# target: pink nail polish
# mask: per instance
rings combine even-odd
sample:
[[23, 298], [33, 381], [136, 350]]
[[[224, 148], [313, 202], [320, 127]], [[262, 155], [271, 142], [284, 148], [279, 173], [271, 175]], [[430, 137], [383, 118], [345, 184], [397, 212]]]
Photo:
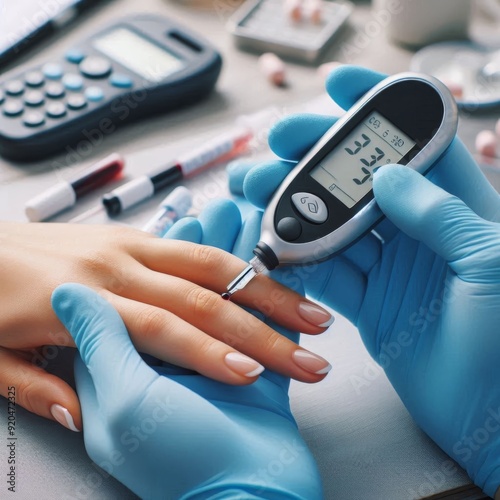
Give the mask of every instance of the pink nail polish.
[[56, 421], [65, 427], [75, 432], [80, 432], [80, 430], [75, 426], [74, 421], [70, 413], [67, 409], [62, 406], [58, 404], [53, 404], [50, 409], [52, 415]]
[[331, 370], [332, 366], [323, 358], [319, 356], [308, 351], [301, 349], [297, 349], [293, 354], [294, 361], [297, 365], [305, 370], [315, 374], [326, 374]]
[[299, 315], [304, 319], [310, 323], [317, 326], [322, 327], [327, 327], [331, 325], [335, 319], [330, 313], [321, 307], [313, 303], [309, 302], [300, 302], [298, 308]]
[[261, 364], [249, 357], [240, 353], [236, 352], [231, 352], [226, 355], [224, 359], [226, 364], [234, 371], [239, 374], [248, 377], [254, 377], [260, 374], [265, 368]]

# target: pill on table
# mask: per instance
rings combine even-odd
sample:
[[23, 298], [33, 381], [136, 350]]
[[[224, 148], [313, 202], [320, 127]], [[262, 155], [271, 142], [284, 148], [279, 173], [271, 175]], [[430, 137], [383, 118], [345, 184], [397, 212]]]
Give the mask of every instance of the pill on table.
[[298, 22], [302, 20], [302, 0], [285, 0], [283, 4], [283, 8], [285, 15], [293, 21]]
[[316, 24], [320, 24], [322, 20], [322, 16], [323, 4], [322, 0], [308, 0], [308, 16], [312, 23]]
[[475, 143], [476, 151], [483, 156], [494, 157], [496, 156], [497, 147], [498, 143], [498, 139], [494, 132], [489, 130], [480, 131], [476, 137]]
[[270, 82], [277, 86], [281, 86], [285, 84], [286, 69], [285, 64], [276, 54], [272, 53], [263, 53], [259, 58], [259, 67], [262, 72]]

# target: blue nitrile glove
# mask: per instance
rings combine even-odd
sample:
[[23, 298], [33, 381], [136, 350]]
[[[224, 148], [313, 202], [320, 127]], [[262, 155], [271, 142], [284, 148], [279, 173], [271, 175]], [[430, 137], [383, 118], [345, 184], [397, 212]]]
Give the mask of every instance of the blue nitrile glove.
[[[307, 294], [341, 312], [357, 326], [369, 352], [382, 367], [414, 419], [437, 444], [466, 469], [472, 480], [492, 496], [500, 484], [500, 228], [500, 198], [488, 182], [460, 140], [456, 138], [426, 179], [404, 166], [383, 166], [374, 176], [375, 197], [387, 217], [376, 228], [384, 243], [370, 233], [341, 255], [323, 263], [306, 266], [300, 272]], [[270, 162], [252, 170], [245, 179], [244, 191], [248, 200], [261, 207], [265, 206], [273, 192], [294, 164], [335, 120], [322, 116], [302, 115], [285, 119], [270, 134], [269, 142], [275, 153], [287, 161]], [[362, 68], [345, 66], [332, 73], [327, 82], [328, 91], [340, 105], [347, 109], [384, 76]]]
[[[142, 498], [167, 500], [278, 499], [313, 500], [322, 498], [322, 490], [315, 462], [300, 435], [290, 411], [287, 391], [289, 380], [267, 370], [250, 386], [230, 386], [171, 366], [149, 367], [136, 351], [118, 314], [105, 300], [89, 289], [77, 284], [66, 284], [55, 289], [52, 302], [56, 314], [74, 338], [82, 358], [76, 361], [75, 370], [77, 389], [82, 408], [85, 445], [90, 457], [107, 472], [119, 480]], [[213, 205], [199, 220], [187, 219], [174, 227], [171, 236], [213, 243], [246, 256], [254, 243], [260, 226], [260, 217], [258, 213], [241, 228], [235, 206], [227, 201]], [[273, 324], [274, 328], [296, 341], [297, 336]], [[225, 220], [224, 231], [220, 232], [221, 220]]]

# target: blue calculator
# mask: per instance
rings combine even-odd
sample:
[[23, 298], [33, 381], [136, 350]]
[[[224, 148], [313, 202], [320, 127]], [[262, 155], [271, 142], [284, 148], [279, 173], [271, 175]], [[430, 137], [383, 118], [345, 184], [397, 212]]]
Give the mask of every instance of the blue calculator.
[[222, 66], [221, 56], [211, 44], [188, 29], [171, 20], [154, 15], [144, 15], [125, 18], [107, 27], [68, 50], [62, 57], [19, 72], [12, 72], [0, 79], [0, 155], [20, 162], [37, 160], [60, 151], [78, 151], [88, 148], [126, 122], [194, 103], [208, 95], [215, 85]]

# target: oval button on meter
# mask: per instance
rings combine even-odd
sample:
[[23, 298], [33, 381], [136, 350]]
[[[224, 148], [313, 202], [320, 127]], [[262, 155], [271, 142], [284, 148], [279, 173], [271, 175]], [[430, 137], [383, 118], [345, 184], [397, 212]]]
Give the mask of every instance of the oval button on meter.
[[292, 202], [295, 207], [303, 217], [312, 222], [318, 223], [322, 223], [326, 221], [328, 216], [328, 211], [326, 205], [321, 198], [311, 193], [303, 192], [292, 194]]

